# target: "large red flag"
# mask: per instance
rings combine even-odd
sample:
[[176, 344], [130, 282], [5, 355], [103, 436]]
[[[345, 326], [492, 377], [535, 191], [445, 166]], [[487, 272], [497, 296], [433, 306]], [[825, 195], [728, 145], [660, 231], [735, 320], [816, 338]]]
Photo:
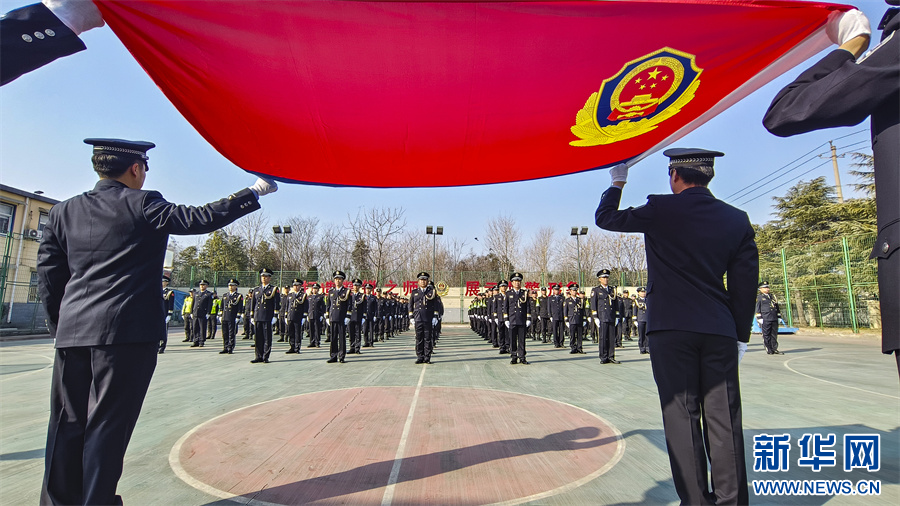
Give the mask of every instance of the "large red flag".
[[822, 29], [830, 12], [850, 6], [802, 1], [504, 1], [194, 0], [98, 1], [105, 20], [174, 105], [220, 153], [245, 170], [286, 180], [319, 184], [376, 187], [456, 186], [524, 180], [574, 173], [639, 158], [673, 142], [786, 70], [828, 46]]

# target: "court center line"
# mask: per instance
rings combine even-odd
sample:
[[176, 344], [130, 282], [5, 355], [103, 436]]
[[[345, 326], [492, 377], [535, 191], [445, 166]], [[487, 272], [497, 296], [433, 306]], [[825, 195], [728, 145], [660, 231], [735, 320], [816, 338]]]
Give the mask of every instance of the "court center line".
[[792, 368], [789, 364], [791, 362], [803, 358], [816, 358], [826, 356], [841, 355], [846, 357], [846, 354], [827, 353], [829, 354], [819, 354], [806, 356], [796, 357], [787, 360], [782, 364], [790, 371], [802, 376], [818, 381], [850, 389], [856, 390], [874, 395], [886, 397], [893, 399], [900, 399], [900, 397], [894, 396], [873, 391], [836, 382], [809, 375], [798, 371]]
[[392, 467], [388, 483], [385, 490], [382, 501], [382, 506], [390, 506], [393, 499], [395, 486], [399, 477], [399, 473], [413, 419], [414, 414], [424, 378], [425, 372], [428, 366], [426, 364], [422, 369], [410, 407]]

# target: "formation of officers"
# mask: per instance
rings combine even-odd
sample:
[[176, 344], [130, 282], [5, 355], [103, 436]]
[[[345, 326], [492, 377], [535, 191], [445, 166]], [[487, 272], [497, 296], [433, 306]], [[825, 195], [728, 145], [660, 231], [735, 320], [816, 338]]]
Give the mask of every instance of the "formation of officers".
[[633, 297], [625, 289], [619, 296], [615, 286], [609, 285], [610, 270], [604, 269], [597, 272], [598, 285], [592, 289], [588, 297], [576, 282], [568, 284], [563, 295], [561, 284], [550, 284], [550, 295], [546, 286], [536, 290], [522, 289], [523, 275], [517, 272], [512, 274], [509, 282], [502, 280], [494, 287], [477, 294], [469, 307], [468, 314], [471, 328], [502, 354], [511, 354], [511, 364], [527, 364], [525, 345], [525, 337], [552, 344], [557, 348], [563, 348], [566, 336], [571, 354], [584, 354], [583, 341], [588, 334], [593, 343], [599, 345], [599, 356], [602, 364], [619, 364], [615, 357], [615, 348], [623, 347], [623, 340], [632, 341], [632, 329], [637, 334], [640, 354], [649, 354], [649, 346], [646, 334], [647, 322], [646, 290], [641, 286]]
[[[440, 333], [440, 324], [443, 314], [443, 304], [427, 272], [418, 273], [419, 287], [412, 291], [407, 299], [392, 293], [382, 293], [381, 289], [357, 279], [345, 286], [345, 273], [338, 270], [333, 273], [334, 288], [320, 294], [320, 283], [309, 284], [309, 294], [303, 281], [294, 278], [292, 285], [280, 288], [272, 284], [272, 271], [265, 268], [259, 271], [260, 284], [244, 294], [239, 293], [239, 280], [231, 279], [228, 284], [228, 292], [221, 297], [208, 290], [209, 282], [201, 279], [198, 290], [191, 289], [182, 306], [185, 329], [185, 342], [192, 342], [191, 347], [204, 347], [207, 339], [215, 339], [218, 323], [222, 325], [223, 349], [219, 354], [234, 354], [239, 324], [243, 322], [244, 338], [254, 340], [255, 357], [250, 363], [269, 363], [274, 334], [280, 335], [279, 342], [289, 342], [288, 354], [300, 354], [304, 333], [308, 340], [308, 348], [320, 348], [324, 333], [326, 343], [330, 343], [330, 356], [328, 363], [345, 363], [347, 354], [361, 354], [361, 348], [373, 347], [376, 341], [383, 342], [415, 325], [417, 363], [431, 363], [431, 357]], [[174, 309], [174, 293], [168, 286], [170, 278], [163, 276], [163, 300], [167, 310], [166, 323], [170, 322]], [[160, 341], [159, 353], [165, 353], [166, 337]]]

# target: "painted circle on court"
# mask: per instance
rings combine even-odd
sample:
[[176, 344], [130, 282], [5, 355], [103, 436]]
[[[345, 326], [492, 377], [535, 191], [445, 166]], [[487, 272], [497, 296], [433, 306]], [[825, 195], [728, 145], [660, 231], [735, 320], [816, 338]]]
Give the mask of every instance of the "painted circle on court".
[[[578, 407], [544, 398], [502, 391], [446, 387], [420, 387], [406, 440], [400, 441], [417, 391], [414, 387], [366, 387], [306, 394], [270, 401], [233, 411], [200, 425], [182, 437], [170, 452], [170, 462], [177, 475], [193, 486], [217, 497], [274, 504], [382, 504], [386, 496], [392, 504], [513, 504], [550, 496], [579, 486], [603, 474], [620, 460], [625, 444], [618, 430], [600, 417]], [[390, 495], [384, 495], [389, 483], [395, 483]]]

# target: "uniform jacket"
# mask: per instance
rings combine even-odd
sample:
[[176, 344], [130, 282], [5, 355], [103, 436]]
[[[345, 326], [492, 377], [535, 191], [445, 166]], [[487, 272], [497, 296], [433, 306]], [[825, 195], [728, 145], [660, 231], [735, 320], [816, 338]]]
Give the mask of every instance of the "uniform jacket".
[[308, 295], [308, 312], [309, 318], [317, 320], [325, 314], [326, 308], [324, 298], [324, 294], [312, 294]]
[[157, 342], [165, 330], [165, 310], [158, 271], [163, 264], [169, 234], [186, 235], [210, 233], [259, 208], [257, 197], [248, 189], [216, 202], [199, 207], [177, 205], [166, 201], [157, 191], [134, 190], [115, 180], [100, 179], [92, 190], [57, 204], [51, 209], [39, 248], [37, 270], [41, 295], [58, 348], [146, 342]]
[[244, 298], [244, 313], [245, 321], [253, 321], [252, 317], [254, 313], [254, 306], [253, 291], [252, 288]]
[[244, 300], [242, 295], [237, 290], [233, 293], [229, 292], [223, 295], [220, 300], [222, 301], [222, 307], [223, 319], [235, 319], [244, 311]]
[[364, 318], [371, 322], [378, 318], [379, 300], [375, 295], [365, 295], [365, 307]]
[[287, 317], [289, 321], [298, 323], [307, 317], [309, 304], [308, 295], [303, 291], [289, 293], [289, 300], [288, 304]]
[[253, 289], [251, 297], [253, 312], [253, 321], [260, 322], [269, 322], [275, 317], [281, 306], [281, 297], [278, 288], [272, 284], [265, 286], [258, 286]]
[[349, 313], [352, 294], [349, 288], [345, 287], [336, 287], [329, 290], [328, 295], [328, 309], [327, 309], [329, 321], [343, 323], [344, 319], [349, 318]]
[[58, 18], [41, 2], [10, 11], [0, 18], [0, 85], [4, 85], [26, 73], [36, 69], [61, 57], [67, 56], [86, 49], [84, 43]]
[[280, 294], [280, 299], [279, 316], [283, 318], [287, 316], [287, 312], [289, 308], [291, 300], [291, 293], [289, 290], [288, 293], [283, 293], [279, 292]]
[[413, 321], [418, 322], [431, 322], [432, 318], [436, 318], [438, 315], [436, 307], [436, 291], [433, 286], [426, 286], [424, 289], [417, 287], [411, 291], [408, 304], [408, 311]]
[[550, 318], [555, 321], [562, 321], [564, 317], [565, 296], [559, 295], [552, 295], [548, 297], [548, 313]]
[[352, 293], [351, 315], [351, 320], [359, 323], [364, 316], [366, 307], [365, 304], [365, 293], [361, 291], [353, 294]]
[[[757, 246], [754, 241], [754, 232], [746, 213], [715, 198], [707, 187], [690, 187], [678, 194], [649, 196], [647, 204], [640, 207], [617, 210], [621, 196], [621, 188], [610, 187], [603, 195], [595, 215], [597, 225], [604, 230], [644, 233], [648, 268], [647, 298], [648, 302], [648, 332], [672, 330], [727, 336], [745, 342], [749, 341], [759, 271]], [[727, 273], [727, 289], [722, 282]]]
[[167, 316], [172, 316], [174, 309], [174, 291], [166, 287], [163, 291], [163, 298], [166, 310]]
[[871, 258], [879, 258], [879, 297], [882, 308], [893, 308], [882, 312], [882, 351], [888, 353], [900, 349], [900, 304], [900, 283], [896, 282], [900, 268], [900, 180], [900, 54], [900, 9], [889, 9], [882, 20], [883, 30], [880, 43], [866, 56], [855, 61], [851, 53], [842, 49], [835, 50], [798, 76], [796, 80], [780, 91], [771, 104], [763, 120], [764, 126], [773, 134], [784, 137], [831, 127], [855, 125], [870, 117], [876, 184], [878, 193], [877, 204], [878, 234]]
[[780, 307], [774, 295], [760, 293], [757, 297], [755, 309], [756, 317], [768, 322], [772, 321], [777, 322], [780, 316]]
[[618, 298], [618, 306], [619, 318], [631, 318], [633, 315], [633, 302], [631, 297], [622, 297]]
[[618, 313], [617, 309], [618, 303], [613, 289], [609, 286], [605, 287], [601, 285], [593, 288], [590, 295], [589, 304], [591, 310], [591, 314], [594, 318], [598, 318], [602, 322], [614, 322]]
[[646, 298], [641, 297], [637, 297], [635, 301], [635, 313], [636, 321], [641, 322], [647, 322], [647, 311]]
[[195, 292], [192, 310], [192, 313], [195, 318], [206, 318], [211, 313], [213, 302], [213, 293], [207, 290]]
[[549, 296], [538, 296], [536, 301], [538, 306], [539, 316], [543, 318], [550, 318], [549, 300]]
[[577, 297], [570, 297], [565, 299], [564, 308], [564, 320], [571, 325], [581, 325], [584, 323], [585, 311], [584, 300]]
[[513, 290], [511, 287], [507, 291], [503, 300], [503, 315], [502, 319], [509, 322], [510, 326], [526, 326], [526, 321], [530, 319], [529, 306], [529, 295], [526, 289]]

